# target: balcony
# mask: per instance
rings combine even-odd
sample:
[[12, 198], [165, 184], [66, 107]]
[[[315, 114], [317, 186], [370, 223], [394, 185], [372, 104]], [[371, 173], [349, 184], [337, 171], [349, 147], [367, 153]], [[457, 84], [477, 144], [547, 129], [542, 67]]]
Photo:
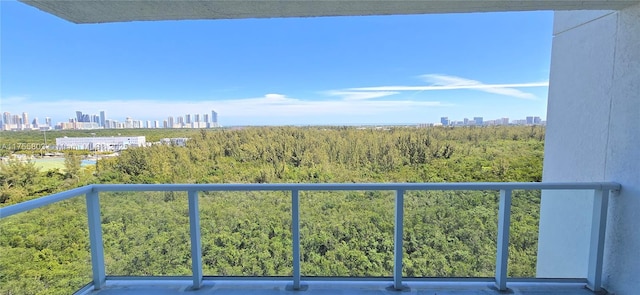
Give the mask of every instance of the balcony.
[[[408, 292], [423, 294], [495, 294], [506, 292], [516, 294], [590, 294], [603, 292], [602, 284], [603, 254], [609, 195], [621, 189], [619, 183], [593, 183], [385, 183], [363, 184], [94, 184], [5, 207], [0, 209], [0, 221], [5, 222], [7, 217], [71, 199], [84, 196], [86, 208], [91, 261], [91, 280], [75, 294], [236, 294], [243, 293], [266, 294], [287, 293], [293, 291], [312, 294], [333, 294], [338, 293], [361, 294]], [[403, 273], [404, 237], [405, 211], [410, 209], [405, 200], [409, 193], [417, 191], [427, 192], [434, 191], [454, 192], [469, 191], [491, 191], [498, 200], [495, 267], [495, 277], [444, 278], [436, 277], [411, 277]], [[389, 200], [393, 199], [393, 234], [392, 275], [387, 277], [352, 277], [308, 276], [301, 269], [301, 225], [300, 216], [306, 213], [300, 206], [301, 199], [305, 198], [302, 192], [380, 191], [391, 192]], [[203, 274], [203, 255], [199, 195], [203, 192], [282, 192], [290, 202], [291, 269], [289, 275], [276, 277], [220, 276], [211, 276]], [[116, 192], [168, 192], [185, 194], [188, 201], [188, 219], [190, 254], [190, 276], [127, 276], [111, 275], [106, 272], [104, 243], [103, 239], [104, 223], [100, 202], [101, 197]], [[594, 198], [587, 276], [582, 278], [513, 278], [507, 276], [508, 267], [512, 198], [519, 198], [514, 192], [531, 191], [566, 191], [571, 190], [591, 191]], [[123, 198], [117, 194], [108, 197]], [[11, 226], [1, 222], [0, 226]]]

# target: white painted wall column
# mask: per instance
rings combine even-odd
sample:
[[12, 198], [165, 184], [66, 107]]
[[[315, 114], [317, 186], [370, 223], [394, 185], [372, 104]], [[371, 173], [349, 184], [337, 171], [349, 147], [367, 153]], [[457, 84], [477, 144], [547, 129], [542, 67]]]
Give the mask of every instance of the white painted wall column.
[[[555, 12], [554, 29], [543, 177], [543, 181], [613, 181], [623, 184], [620, 193], [611, 197], [609, 209], [604, 262], [604, 288], [616, 294], [635, 294], [640, 288], [640, 281], [637, 276], [640, 271], [640, 233], [640, 187], [640, 4], [618, 11], [577, 11]], [[588, 191], [574, 192], [543, 192], [541, 214], [537, 277], [587, 277], [590, 223], [593, 210], [593, 199]]]

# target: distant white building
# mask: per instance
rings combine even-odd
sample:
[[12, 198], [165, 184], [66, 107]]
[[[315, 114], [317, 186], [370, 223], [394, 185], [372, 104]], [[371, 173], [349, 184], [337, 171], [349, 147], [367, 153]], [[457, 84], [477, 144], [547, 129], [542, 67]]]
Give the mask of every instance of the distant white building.
[[188, 138], [162, 138], [161, 140], [160, 138], [160, 143], [168, 145], [185, 146], [187, 141], [190, 139]]
[[79, 150], [111, 151], [117, 151], [125, 149], [129, 147], [139, 147], [147, 145], [145, 136], [132, 136], [130, 137], [68, 137], [56, 138], [56, 146], [58, 150], [70, 149]]

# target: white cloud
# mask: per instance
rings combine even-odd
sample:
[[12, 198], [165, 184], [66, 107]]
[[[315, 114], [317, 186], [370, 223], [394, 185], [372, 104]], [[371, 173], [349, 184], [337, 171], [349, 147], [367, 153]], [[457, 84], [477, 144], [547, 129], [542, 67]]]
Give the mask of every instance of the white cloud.
[[268, 95], [261, 98], [254, 98], [234, 100], [225, 100], [212, 102], [220, 112], [239, 117], [262, 116], [266, 114], [273, 114], [278, 116], [291, 117], [296, 117], [321, 114], [328, 115], [371, 114], [382, 113], [387, 111], [400, 110], [413, 107], [426, 106], [432, 107], [439, 106], [445, 106], [441, 103], [436, 101], [413, 101], [407, 100], [403, 101], [393, 100], [375, 100], [353, 99], [331, 100], [304, 100], [287, 97], [279, 94], [276, 102]]
[[4, 97], [0, 98], [0, 108], [3, 109], [10, 105], [22, 103], [28, 100], [28, 97], [26, 96], [12, 96], [8, 97]]
[[420, 75], [422, 79], [431, 84], [426, 86], [388, 86], [368, 87], [350, 88], [346, 91], [373, 91], [377, 92], [382, 91], [423, 91], [450, 90], [469, 89], [519, 98], [524, 99], [536, 99], [535, 95], [514, 88], [541, 87], [548, 87], [548, 82], [515, 83], [511, 84], [485, 84], [479, 81], [453, 76], [436, 74]]
[[346, 100], [363, 100], [383, 97], [397, 94], [400, 92], [388, 91], [365, 91], [367, 92], [359, 91], [343, 91], [336, 90], [332, 91], [328, 91], [324, 93], [330, 96], [337, 96], [341, 97]]
[[330, 99], [315, 100], [294, 98], [282, 94], [272, 93], [261, 96], [241, 99], [213, 100], [207, 101], [183, 100], [163, 101], [148, 99], [114, 100], [98, 101], [72, 99], [55, 101], [35, 101], [28, 96], [20, 96], [4, 97], [0, 100], [2, 109], [16, 114], [26, 111], [32, 117], [43, 118], [50, 115], [55, 121], [62, 121], [75, 116], [76, 110], [91, 114], [97, 114], [102, 110], [106, 111], [108, 118], [121, 121], [128, 117], [138, 120], [164, 120], [171, 116], [183, 116], [187, 114], [205, 114], [215, 110], [220, 114], [221, 124], [295, 124], [312, 122], [329, 123], [349, 123], [361, 120], [371, 120], [377, 122], [388, 120], [420, 120], [427, 115], [442, 115], [442, 111], [436, 109], [455, 105], [438, 101], [427, 101], [400, 96], [395, 99], [384, 98], [408, 91], [426, 91], [464, 89], [469, 89], [524, 99], [534, 99], [534, 95], [515, 88], [519, 88], [548, 86], [548, 82], [508, 84], [485, 84], [479, 81], [454, 76], [431, 74], [419, 77], [432, 85], [418, 86], [385, 86], [342, 89], [322, 92]]
[[[16, 112], [29, 111], [31, 117], [40, 117], [50, 116], [59, 122], [75, 116], [75, 111], [79, 110], [91, 114], [97, 114], [104, 109], [108, 118], [122, 121], [127, 117], [131, 117], [136, 120], [164, 120], [169, 116], [183, 116], [187, 114], [201, 114], [210, 113], [212, 109], [219, 113], [221, 123], [232, 122], [231, 124], [274, 124], [268, 122], [277, 122], [283, 124], [303, 123], [308, 119], [315, 118], [316, 123], [321, 121], [317, 118], [328, 118], [322, 122], [331, 123], [348, 123], [350, 118], [359, 116], [386, 115], [396, 112], [414, 111], [420, 108], [430, 108], [452, 106], [436, 101], [348, 99], [306, 100], [288, 97], [282, 94], [267, 94], [263, 96], [243, 99], [200, 101], [159, 101], [143, 99], [129, 100], [86, 101], [68, 100], [49, 102], [40, 101], [36, 102], [27, 100], [20, 104], [14, 105], [7, 111]], [[331, 117], [345, 119], [341, 121], [331, 122]]]

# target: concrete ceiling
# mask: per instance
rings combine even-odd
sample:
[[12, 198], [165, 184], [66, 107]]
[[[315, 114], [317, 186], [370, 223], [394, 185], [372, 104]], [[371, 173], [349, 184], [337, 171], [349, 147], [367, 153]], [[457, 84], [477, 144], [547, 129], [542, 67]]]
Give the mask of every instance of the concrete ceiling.
[[20, 1], [67, 20], [76, 23], [93, 23], [162, 20], [211, 19], [257, 18], [292, 17], [331, 16], [381, 15], [398, 14], [454, 13], [504, 11], [561, 10], [618, 10], [640, 2], [640, 0], [524, 0], [499, 1], [483, 0], [425, 0], [403, 1], [361, 0], [198, 0], [90, 0], [20, 0]]

